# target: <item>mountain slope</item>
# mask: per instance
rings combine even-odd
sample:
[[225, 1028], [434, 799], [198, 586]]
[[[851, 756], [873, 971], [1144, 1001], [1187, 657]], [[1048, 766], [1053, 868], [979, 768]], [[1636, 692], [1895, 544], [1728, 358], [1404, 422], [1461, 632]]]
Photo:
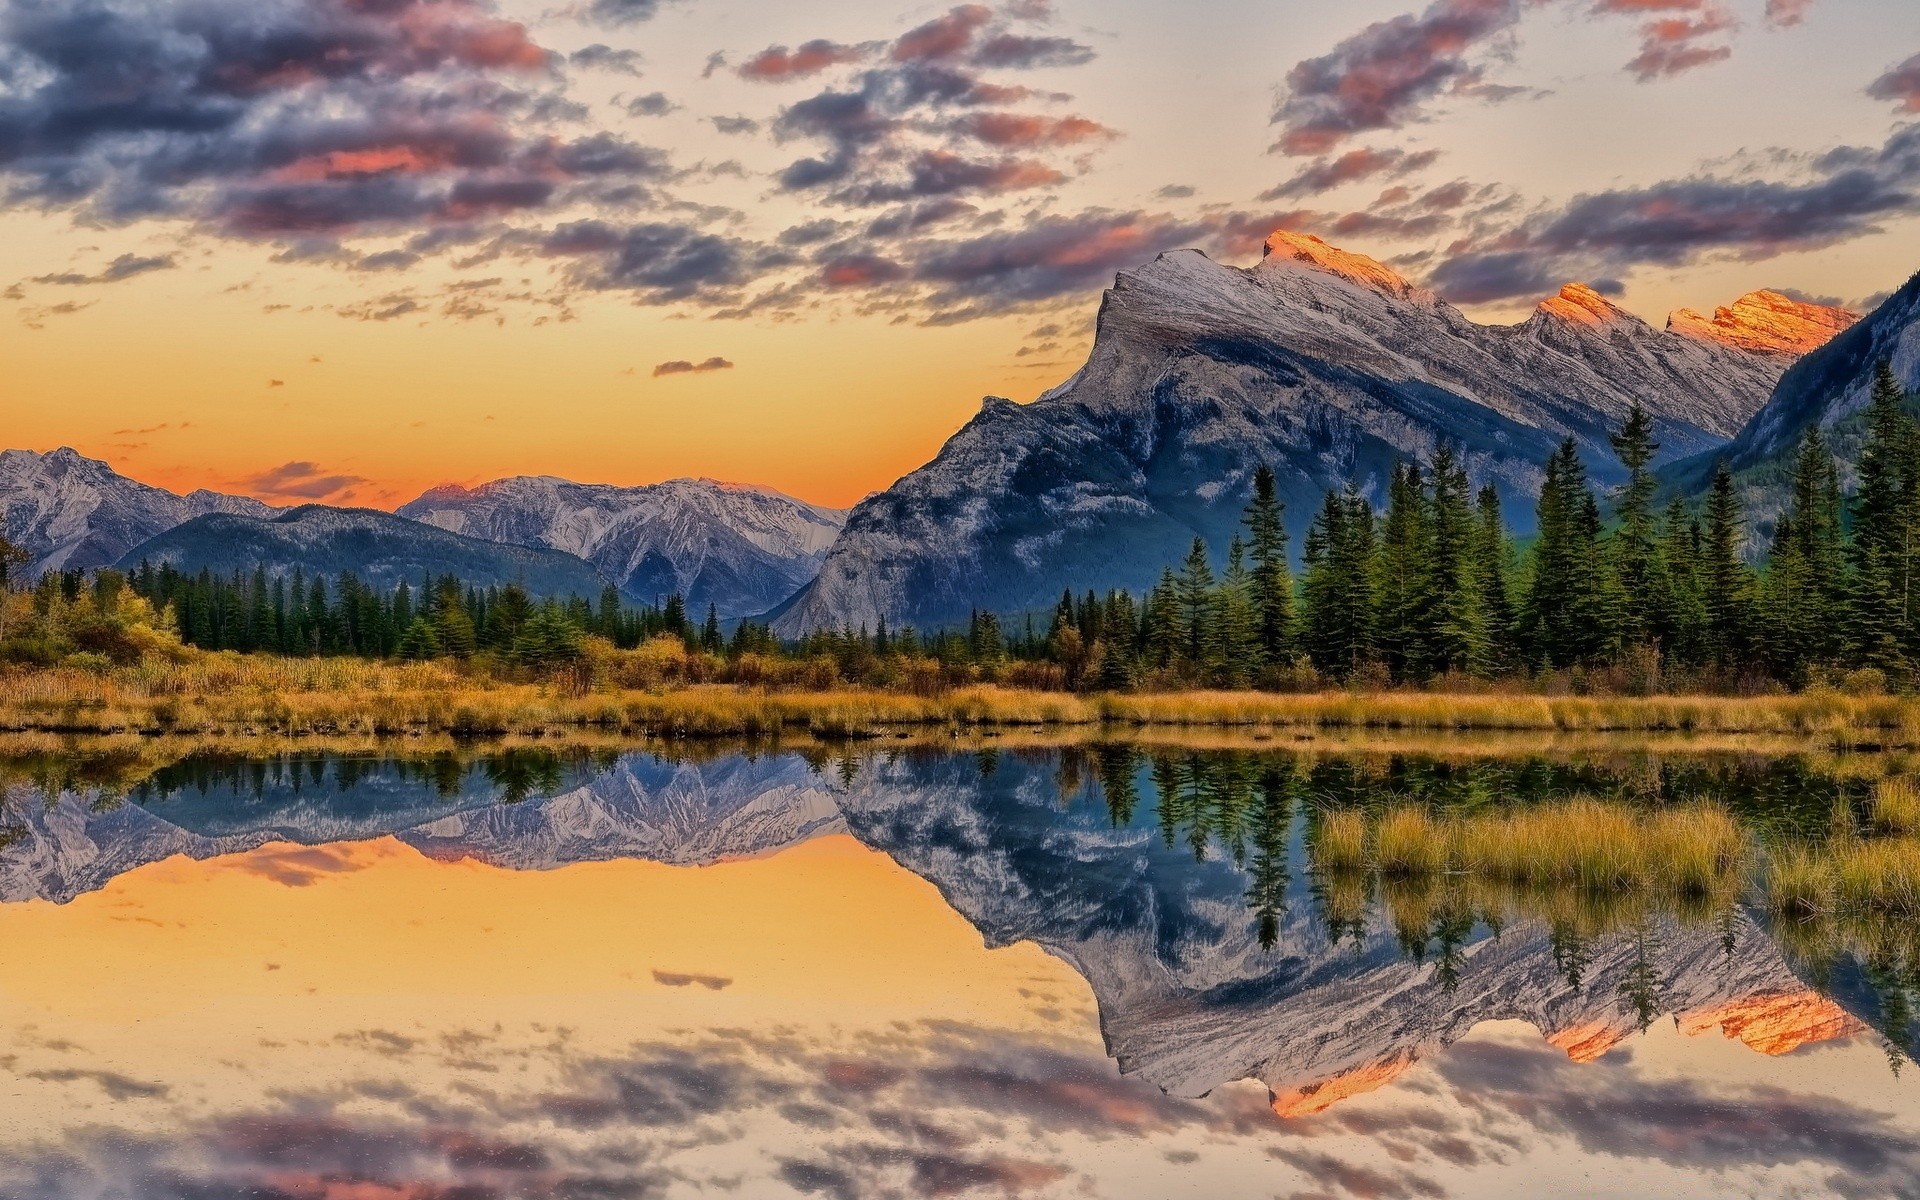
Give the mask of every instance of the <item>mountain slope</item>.
[[0, 533], [32, 556], [26, 572], [31, 577], [48, 570], [96, 568], [114, 564], [133, 546], [201, 515], [218, 512], [265, 516], [275, 511], [257, 500], [199, 490], [184, 496], [132, 480], [113, 471], [106, 463], [85, 457], [68, 447], [44, 453], [22, 450], [0, 451]]
[[[1172, 253], [1119, 278], [1103, 299], [1090, 360], [1071, 379], [1026, 406], [994, 398], [925, 466], [855, 508], [814, 583], [772, 615], [783, 634], [846, 624], [951, 625], [977, 606], [1013, 612], [1049, 604], [1068, 586], [1143, 588], [1199, 534], [1220, 554], [1232, 536], [1258, 462], [1275, 468], [1296, 542], [1325, 491], [1352, 482], [1377, 497], [1394, 462], [1430, 456], [1443, 439], [1459, 448], [1474, 479], [1494, 482], [1509, 499], [1510, 518], [1524, 526], [1545, 454], [1564, 436], [1575, 437], [1603, 483], [1620, 474], [1606, 439], [1637, 397], [1655, 418], [1656, 436], [1670, 456], [1710, 448], [1733, 436], [1764, 400], [1793, 356], [1782, 336], [1729, 340], [1765, 304], [1755, 300], [1719, 324], [1676, 316], [1671, 329], [1657, 330], [1582, 285], [1569, 285], [1518, 326], [1483, 326], [1371, 260], [1283, 230], [1268, 240], [1266, 259], [1250, 270], [1216, 264], [1194, 250]], [[1806, 340], [1819, 321], [1803, 312], [1793, 333]], [[1849, 313], [1820, 318], [1843, 325]]]
[[1791, 491], [1789, 470], [1798, 445], [1808, 429], [1818, 423], [1843, 464], [1856, 461], [1864, 432], [1864, 415], [1877, 362], [1888, 359], [1896, 376], [1908, 390], [1920, 390], [1920, 274], [1916, 274], [1865, 318], [1804, 357], [1785, 372], [1768, 401], [1728, 445], [1670, 465], [1660, 473], [1670, 488], [1685, 495], [1704, 491], [1717, 461], [1726, 461], [1739, 484], [1746, 513], [1762, 535], [1756, 544], [1762, 544]]
[[436, 488], [397, 510], [401, 515], [459, 533], [495, 541], [562, 551], [587, 560], [631, 595], [647, 601], [679, 592], [696, 615], [715, 604], [723, 617], [747, 616], [767, 610], [810, 581], [845, 519], [845, 511], [821, 508], [775, 492], [699, 479], [682, 479], [638, 487], [581, 484], [550, 477], [513, 477], [469, 489], [452, 485]]
[[347, 570], [384, 589], [404, 580], [415, 585], [425, 576], [456, 575], [466, 583], [483, 587], [519, 582], [536, 598], [578, 595], [594, 600], [606, 582], [589, 563], [557, 551], [506, 545], [468, 537], [380, 511], [303, 505], [269, 519], [216, 513], [197, 518], [132, 548], [119, 563], [128, 570], [145, 561], [157, 566], [168, 564], [189, 575], [206, 568], [218, 576], [264, 568], [270, 575], [287, 575], [298, 569], [310, 576], [332, 576]]

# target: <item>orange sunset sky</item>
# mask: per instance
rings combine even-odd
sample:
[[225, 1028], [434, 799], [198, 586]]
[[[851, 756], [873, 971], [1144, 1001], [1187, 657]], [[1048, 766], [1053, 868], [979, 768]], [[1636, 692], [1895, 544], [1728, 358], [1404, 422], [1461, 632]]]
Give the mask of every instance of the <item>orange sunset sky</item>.
[[998, 5], [702, 0], [9, 0], [0, 6], [0, 402], [7, 448], [74, 447], [157, 485], [393, 507], [432, 485], [535, 472], [624, 485], [697, 474], [758, 484], [844, 506], [925, 461], [990, 392], [1028, 401], [1083, 360], [1100, 291], [1116, 272], [1183, 245], [1248, 264], [1268, 229], [1286, 224], [1385, 260], [1486, 320], [1513, 320], [1568, 278], [1590, 280], [1650, 321], [1681, 305], [1707, 309], [1760, 286], [1865, 306], [1920, 266], [1920, 6], [1892, 0], [1364, 0], [1349, 4], [1230, 0], [1199, 6], [1129, 0], [1012, 0]]

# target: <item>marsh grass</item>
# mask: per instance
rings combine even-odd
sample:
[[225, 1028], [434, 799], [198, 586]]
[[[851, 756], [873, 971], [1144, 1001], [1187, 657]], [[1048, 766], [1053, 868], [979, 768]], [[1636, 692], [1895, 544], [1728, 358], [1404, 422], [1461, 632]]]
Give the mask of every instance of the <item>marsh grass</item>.
[[1437, 816], [1416, 805], [1393, 805], [1373, 821], [1357, 810], [1339, 810], [1322, 815], [1312, 849], [1315, 868], [1324, 871], [1370, 870], [1390, 877], [1461, 875], [1525, 886], [1572, 888], [1594, 891], [1653, 889], [1683, 895], [1719, 894], [1739, 885], [1749, 861], [1750, 840], [1732, 815], [1716, 804], [1698, 803], [1649, 809], [1586, 797], [1498, 812]]
[[1920, 700], [1815, 690], [1792, 696], [1545, 696], [1506, 692], [1336, 691], [1277, 693], [1230, 691], [1088, 695], [983, 684], [958, 688], [889, 690], [834, 685], [689, 683], [673, 670], [634, 667], [542, 677], [492, 673], [483, 664], [417, 663], [192, 652], [177, 660], [156, 658], [120, 667], [23, 669], [0, 674], [0, 730], [78, 733], [223, 733], [237, 736], [444, 733], [473, 737], [599, 729], [701, 736], [752, 735], [795, 729], [854, 737], [890, 726], [1211, 728], [1265, 731], [1472, 731], [1481, 733], [1658, 734], [1788, 738], [1829, 744], [1920, 744]]
[[1886, 834], [1920, 834], [1920, 784], [1914, 777], [1902, 775], [1879, 780], [1875, 783], [1872, 796], [1870, 818], [1877, 831]]

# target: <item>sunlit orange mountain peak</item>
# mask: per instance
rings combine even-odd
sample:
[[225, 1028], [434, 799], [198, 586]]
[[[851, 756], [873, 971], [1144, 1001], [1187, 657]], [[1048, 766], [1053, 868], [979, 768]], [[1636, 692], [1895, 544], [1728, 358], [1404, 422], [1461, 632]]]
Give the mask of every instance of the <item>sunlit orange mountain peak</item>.
[[1394, 295], [1408, 295], [1418, 290], [1403, 277], [1375, 259], [1335, 247], [1315, 235], [1280, 229], [1270, 234], [1263, 246], [1263, 265], [1292, 262], [1302, 264], [1365, 286], [1376, 288]]
[[1569, 282], [1554, 296], [1542, 300], [1537, 307], [1538, 312], [1574, 324], [1592, 326], [1602, 326], [1631, 317], [1625, 310], [1614, 304], [1589, 285], [1577, 282]]
[[1811, 991], [1748, 997], [1679, 1017], [1679, 1028], [1690, 1037], [1716, 1031], [1768, 1056], [1781, 1055], [1808, 1044], [1854, 1035], [1865, 1030], [1864, 1025], [1829, 999]]
[[1842, 307], [1828, 306], [1796, 300], [1779, 292], [1763, 289], [1743, 295], [1730, 306], [1717, 307], [1711, 319], [1690, 308], [1676, 310], [1668, 317], [1667, 330], [1692, 338], [1719, 343], [1755, 353], [1785, 356], [1799, 356], [1817, 348], [1859, 320], [1861, 314]]
[[1547, 1034], [1545, 1040], [1551, 1045], [1564, 1051], [1570, 1060], [1579, 1063], [1590, 1063], [1597, 1060], [1623, 1041], [1633, 1031], [1630, 1026], [1622, 1026], [1606, 1020], [1596, 1020], [1576, 1024]]
[[1374, 1091], [1392, 1082], [1418, 1062], [1420, 1057], [1412, 1051], [1407, 1051], [1284, 1091], [1270, 1091], [1270, 1101], [1273, 1111], [1282, 1118], [1294, 1118], [1320, 1113], [1347, 1099]]

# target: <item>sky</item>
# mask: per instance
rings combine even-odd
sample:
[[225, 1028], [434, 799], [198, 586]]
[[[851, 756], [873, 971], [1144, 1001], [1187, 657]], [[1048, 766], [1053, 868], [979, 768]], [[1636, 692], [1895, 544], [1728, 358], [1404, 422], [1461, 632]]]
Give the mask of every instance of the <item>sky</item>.
[[1682, 305], [1706, 311], [1759, 287], [1865, 308], [1920, 267], [1920, 8], [1906, 0], [1214, 0], [1010, 0], [994, 5], [751, 0], [0, 0], [0, 444], [42, 450], [68, 444], [148, 483], [391, 508], [437, 484], [533, 473], [628, 485], [693, 474], [766, 486], [844, 507], [926, 461], [990, 394], [1026, 401], [1066, 378], [1086, 355], [1100, 292], [1118, 273], [1183, 246], [1249, 265], [1272, 228], [1300, 229], [1388, 262], [1485, 321], [1515, 321], [1564, 281], [1586, 280], [1653, 323]]

